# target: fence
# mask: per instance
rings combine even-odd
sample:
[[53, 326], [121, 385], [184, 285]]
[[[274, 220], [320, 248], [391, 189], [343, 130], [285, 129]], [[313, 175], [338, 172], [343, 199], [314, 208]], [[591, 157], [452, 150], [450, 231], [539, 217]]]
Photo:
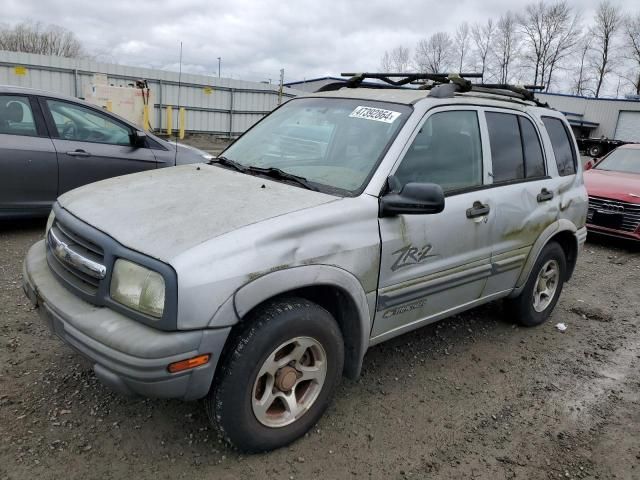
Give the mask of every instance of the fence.
[[[16, 52], [0, 51], [0, 84], [20, 86], [40, 89], [82, 98], [87, 87], [92, 83], [93, 75], [97, 73], [107, 75], [107, 83], [118, 86], [125, 86], [139, 79], [146, 79], [155, 96], [154, 109], [149, 118], [153, 129], [167, 129], [166, 106], [172, 107], [174, 117], [173, 126], [177, 125], [178, 106], [184, 107], [186, 111], [186, 131], [192, 133], [205, 133], [231, 137], [239, 135], [277, 106], [279, 93], [277, 85], [200, 75], [182, 73], [179, 89], [179, 74], [175, 72], [103, 63], [85, 59], [74, 59]], [[306, 93], [285, 87], [282, 101]]]

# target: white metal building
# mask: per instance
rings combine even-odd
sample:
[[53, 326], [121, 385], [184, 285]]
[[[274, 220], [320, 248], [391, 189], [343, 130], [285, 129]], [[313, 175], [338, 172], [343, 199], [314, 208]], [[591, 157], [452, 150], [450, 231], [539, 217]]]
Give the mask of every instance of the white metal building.
[[541, 100], [548, 103], [552, 107], [564, 113], [572, 126], [576, 137], [601, 137], [632, 142], [640, 142], [640, 100], [624, 99], [610, 99], [583, 97], [562, 94], [538, 93], [535, 95]]
[[[178, 106], [186, 108], [186, 132], [205, 133], [227, 136], [237, 136], [278, 106], [279, 94], [277, 85], [208, 76], [182, 73], [180, 87], [178, 87], [179, 73], [175, 72], [96, 62], [88, 59], [78, 59], [14, 52], [0, 51], [0, 84], [35, 88], [82, 98], [83, 94], [91, 83], [96, 73], [106, 75], [109, 85], [124, 86], [141, 79], [147, 80], [155, 98], [154, 108], [150, 115], [150, 122], [153, 128], [166, 130], [166, 109], [167, 105], [173, 106], [174, 129], [177, 125]], [[283, 102], [304, 92], [286, 88], [282, 98]]]

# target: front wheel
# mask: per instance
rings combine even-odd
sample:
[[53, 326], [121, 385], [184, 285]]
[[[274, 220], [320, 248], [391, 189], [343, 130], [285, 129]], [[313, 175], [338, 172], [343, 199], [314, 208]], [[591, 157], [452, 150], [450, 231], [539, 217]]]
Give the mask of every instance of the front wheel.
[[285, 445], [300, 437], [317, 422], [327, 408], [342, 372], [344, 357], [344, 346], [340, 329], [331, 314], [318, 305], [301, 298], [286, 298], [269, 303], [253, 312], [235, 335], [215, 381], [206, 403], [207, 412], [212, 422], [216, 424], [227, 441], [241, 450], [253, 452], [271, 450]]
[[528, 280], [523, 289], [517, 297], [506, 300], [506, 308], [509, 315], [516, 321], [525, 326], [535, 326], [543, 323], [551, 314], [560, 296], [566, 276], [566, 257], [562, 248], [557, 242], [550, 242], [542, 250], [531, 272]]

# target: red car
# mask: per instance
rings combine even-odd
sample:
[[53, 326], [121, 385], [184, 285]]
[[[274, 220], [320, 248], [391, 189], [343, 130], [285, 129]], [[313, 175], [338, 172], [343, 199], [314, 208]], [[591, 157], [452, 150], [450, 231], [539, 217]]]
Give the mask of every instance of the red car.
[[618, 148], [592, 166], [587, 164], [584, 179], [589, 197], [589, 206], [587, 218], [587, 227], [591, 231], [640, 241], [640, 144], [628, 144]]

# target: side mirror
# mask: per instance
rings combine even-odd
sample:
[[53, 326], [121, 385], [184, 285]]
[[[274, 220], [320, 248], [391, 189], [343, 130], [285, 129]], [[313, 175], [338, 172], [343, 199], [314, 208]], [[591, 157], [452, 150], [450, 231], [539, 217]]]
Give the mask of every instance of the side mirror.
[[379, 213], [379, 217], [384, 217], [393, 216], [401, 214], [435, 214], [440, 212], [444, 209], [445, 203], [444, 193], [440, 185], [429, 183], [408, 183], [398, 192], [391, 191], [380, 198]]
[[143, 148], [147, 146], [147, 136], [146, 132], [139, 130], [135, 130], [130, 136], [132, 146], [138, 148]]
[[585, 171], [592, 169], [595, 163], [593, 160], [589, 160], [585, 163], [584, 168]]

